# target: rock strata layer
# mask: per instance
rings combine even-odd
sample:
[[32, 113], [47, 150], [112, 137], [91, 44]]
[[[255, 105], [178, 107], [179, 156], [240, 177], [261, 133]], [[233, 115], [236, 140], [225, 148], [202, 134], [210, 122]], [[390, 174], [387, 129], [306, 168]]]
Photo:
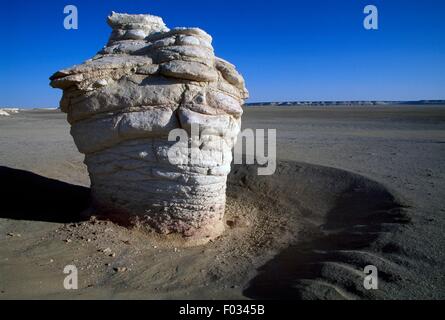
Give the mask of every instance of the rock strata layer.
[[[91, 59], [81, 64], [57, 72], [51, 76], [51, 87], [63, 89], [60, 107], [71, 126], [71, 133], [80, 152], [85, 153], [85, 161], [90, 175], [93, 200], [96, 208], [100, 213], [128, 224], [157, 231], [164, 234], [177, 233], [197, 239], [211, 239], [223, 232], [226, 180], [232, 158], [232, 148], [239, 132], [242, 112], [241, 106], [248, 95], [243, 79], [232, 64], [215, 56], [212, 44], [212, 37], [199, 28], [180, 28], [168, 29], [160, 17], [149, 15], [133, 15], [113, 13], [107, 18], [112, 31], [108, 44]], [[168, 138], [173, 129], [183, 129], [191, 139], [174, 139]], [[193, 132], [198, 124], [199, 132], [194, 137]]]

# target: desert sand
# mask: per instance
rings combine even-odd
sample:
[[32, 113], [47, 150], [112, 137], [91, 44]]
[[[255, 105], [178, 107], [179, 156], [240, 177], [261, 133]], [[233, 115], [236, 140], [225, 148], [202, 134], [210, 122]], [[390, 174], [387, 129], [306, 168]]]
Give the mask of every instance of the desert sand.
[[[0, 232], [0, 299], [22, 298], [53, 299], [285, 299], [444, 299], [445, 293], [444, 179], [445, 107], [252, 107], [244, 108], [243, 128], [277, 128], [278, 168], [273, 176], [257, 176], [254, 166], [233, 165], [227, 192], [226, 230], [220, 237], [203, 246], [183, 247], [180, 242], [167, 243], [155, 235], [142, 234], [108, 222], [82, 218], [89, 205], [89, 179], [82, 155], [76, 150], [64, 114], [56, 110], [31, 110], [0, 117], [0, 179], [1, 183]], [[379, 269], [379, 289], [367, 291], [363, 286], [363, 268], [371, 263]], [[71, 263], [79, 269], [79, 290], [65, 290], [63, 268]]]

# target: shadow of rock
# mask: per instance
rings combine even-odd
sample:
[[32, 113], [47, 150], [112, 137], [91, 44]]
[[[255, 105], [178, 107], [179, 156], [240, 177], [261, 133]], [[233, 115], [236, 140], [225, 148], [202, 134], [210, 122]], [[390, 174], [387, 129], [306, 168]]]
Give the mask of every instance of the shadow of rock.
[[90, 206], [90, 189], [85, 187], [74, 185], [45, 177], [23, 170], [0, 166], [1, 198], [2, 203], [0, 213], [0, 217], [19, 220], [25, 220], [55, 222], [63, 223], [76, 222], [86, 220], [80, 214]]

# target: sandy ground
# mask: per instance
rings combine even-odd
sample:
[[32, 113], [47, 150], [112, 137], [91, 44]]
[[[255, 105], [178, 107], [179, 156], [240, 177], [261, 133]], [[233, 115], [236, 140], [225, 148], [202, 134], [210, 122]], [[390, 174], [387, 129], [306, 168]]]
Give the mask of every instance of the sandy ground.
[[[167, 244], [154, 235], [141, 234], [104, 221], [82, 220], [78, 214], [88, 208], [89, 181], [82, 155], [75, 149], [64, 115], [56, 111], [28, 111], [0, 118], [0, 170], [1, 192], [0, 217], [0, 299], [19, 298], [82, 298], [195, 299], [244, 298], [285, 299], [445, 299], [444, 205], [445, 107], [367, 107], [251, 108], [245, 110], [243, 126], [247, 128], [277, 128], [278, 169], [274, 175], [258, 177], [254, 166], [235, 165], [229, 178], [226, 230], [223, 236], [204, 246], [185, 248], [175, 244]], [[370, 264], [375, 265], [379, 272], [379, 289], [367, 291], [363, 286], [363, 267]], [[79, 272], [79, 290], [64, 290], [64, 266], [74, 264]]]

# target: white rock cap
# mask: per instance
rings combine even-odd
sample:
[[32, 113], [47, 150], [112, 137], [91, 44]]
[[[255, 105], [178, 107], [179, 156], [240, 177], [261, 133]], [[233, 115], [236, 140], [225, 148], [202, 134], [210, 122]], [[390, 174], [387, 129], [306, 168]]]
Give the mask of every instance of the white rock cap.
[[166, 26], [161, 17], [156, 16], [147, 14], [135, 14], [117, 13], [113, 11], [107, 18], [107, 23], [114, 29], [123, 29], [127, 30], [136, 29], [149, 29], [150, 33], [159, 32], [164, 32], [169, 30]]

